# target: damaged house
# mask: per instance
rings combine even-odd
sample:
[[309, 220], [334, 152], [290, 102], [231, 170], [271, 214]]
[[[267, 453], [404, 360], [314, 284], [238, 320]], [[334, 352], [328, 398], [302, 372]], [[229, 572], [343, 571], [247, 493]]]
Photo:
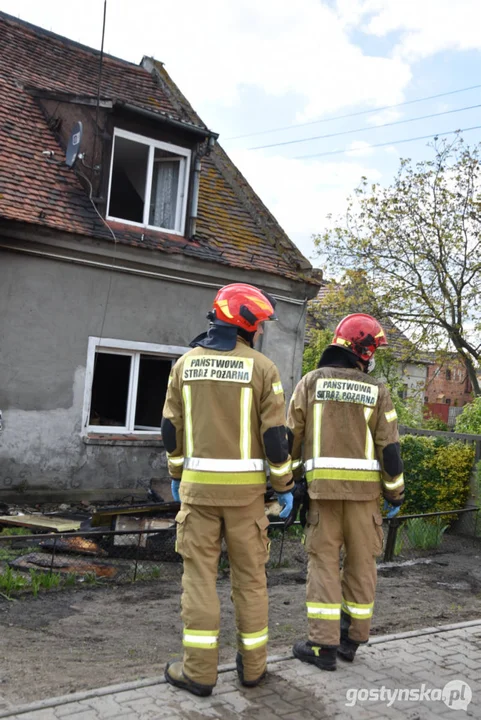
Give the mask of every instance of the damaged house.
[[3, 500], [109, 499], [146, 486], [150, 479], [168, 476], [160, 433], [161, 412], [171, 365], [188, 349], [189, 341], [206, 327], [206, 313], [219, 286], [238, 281], [258, 285], [277, 297], [279, 322], [268, 327], [260, 349], [279, 365], [287, 399], [300, 376], [307, 299], [316, 295], [318, 284], [311, 267], [220, 147], [216, 134], [206, 127], [158, 61], [145, 57], [138, 66], [104, 54], [99, 87], [99, 52], [0, 12], [0, 338], [0, 413], [0, 490]]

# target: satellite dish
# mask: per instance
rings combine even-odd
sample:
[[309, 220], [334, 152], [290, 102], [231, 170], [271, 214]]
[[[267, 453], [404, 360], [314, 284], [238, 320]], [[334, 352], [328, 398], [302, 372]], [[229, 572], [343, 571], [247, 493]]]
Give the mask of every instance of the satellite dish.
[[73, 167], [77, 159], [80, 149], [82, 137], [83, 130], [82, 121], [77, 121], [74, 126], [71, 134], [69, 140], [66, 152], [66, 163], [68, 167]]

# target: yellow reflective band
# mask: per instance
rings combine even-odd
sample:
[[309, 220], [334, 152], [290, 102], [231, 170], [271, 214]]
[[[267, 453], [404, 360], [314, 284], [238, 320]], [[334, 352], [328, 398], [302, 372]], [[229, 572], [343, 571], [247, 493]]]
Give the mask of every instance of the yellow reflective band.
[[360, 470], [348, 469], [314, 469], [306, 473], [306, 478], [308, 483], [314, 480], [329, 480], [352, 481], [375, 482], [380, 482], [380, 475], [379, 471]]
[[250, 459], [251, 455], [251, 417], [252, 395], [252, 388], [248, 387], [243, 387], [241, 391], [240, 424], [240, 453], [242, 459]]
[[183, 465], [184, 461], [184, 456], [172, 457], [167, 453], [166, 455], [167, 455], [168, 462], [174, 466], [179, 466]]
[[387, 422], [392, 422], [397, 419], [397, 413], [395, 409], [385, 413], [385, 415]]
[[312, 619], [329, 620], [339, 620], [341, 611], [341, 603], [334, 604], [306, 602], [308, 618]]
[[272, 475], [278, 476], [282, 476], [290, 472], [291, 472], [291, 468], [292, 466], [290, 461], [289, 461], [280, 467], [273, 466], [269, 464], [270, 471]]
[[366, 432], [365, 455], [365, 459], [375, 459], [375, 454], [374, 443], [371, 431], [369, 427], [369, 421], [371, 417], [373, 412], [373, 408], [365, 407], [364, 410], [364, 414], [366, 422]]
[[214, 472], [218, 473], [223, 472], [252, 472], [265, 470], [265, 463], [263, 459], [247, 459], [249, 460], [232, 459], [206, 458], [190, 457], [185, 460], [184, 466], [185, 470], [189, 470], [207, 472]]
[[351, 616], [360, 619], [366, 619], [372, 617], [373, 613], [373, 609], [374, 603], [364, 604], [355, 603], [350, 601], [343, 600], [342, 605], [342, 610]]
[[265, 627], [260, 631], [252, 633], [243, 633], [239, 632], [239, 637], [243, 639], [260, 638], [268, 633], [268, 627]]
[[272, 384], [272, 389], [274, 393], [275, 394], [279, 394], [283, 393], [283, 389], [282, 384], [281, 382], [277, 382]]
[[303, 463], [304, 462], [300, 459], [299, 459], [292, 462], [292, 469], [294, 470], [301, 466]]
[[184, 629], [183, 636], [183, 645], [187, 647], [195, 647], [203, 649], [213, 649], [218, 647], [218, 637], [219, 631], [197, 631], [188, 629]]
[[322, 414], [323, 408], [323, 403], [315, 403], [313, 412], [314, 416], [313, 429], [313, 457], [319, 457], [321, 453], [320, 451], [321, 447]]
[[191, 387], [188, 385], [184, 385], [183, 389], [184, 411], [185, 427], [186, 453], [186, 457], [193, 456], [194, 452], [193, 443], [192, 411], [191, 392]]
[[245, 650], [250, 650], [255, 649], [264, 645], [268, 642], [268, 627], [263, 628], [265, 629], [255, 633], [238, 633], [238, 638], [239, 642]]
[[238, 639], [246, 649], [252, 649], [260, 646], [267, 643], [268, 639], [268, 626], [259, 631], [254, 633], [244, 633], [238, 632]]
[[173, 379], [172, 375], [169, 375], [168, 381], [168, 385], [169, 387]]
[[184, 470], [182, 476], [182, 482], [187, 483], [225, 485], [262, 485], [266, 483], [266, 476], [264, 472], [208, 472]]
[[402, 474], [398, 476], [391, 482], [384, 481], [384, 485], [386, 489], [391, 490], [393, 490], [404, 485], [404, 481], [403, 474]]

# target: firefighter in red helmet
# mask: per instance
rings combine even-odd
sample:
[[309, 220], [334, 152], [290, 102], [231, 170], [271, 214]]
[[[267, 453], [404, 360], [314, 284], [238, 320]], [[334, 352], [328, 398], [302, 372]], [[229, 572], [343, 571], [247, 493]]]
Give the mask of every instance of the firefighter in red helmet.
[[293, 485], [285, 416], [285, 401], [279, 373], [275, 364], [252, 347], [265, 321], [276, 320], [274, 299], [254, 286], [237, 283], [224, 287], [218, 292], [209, 315], [211, 327], [192, 341], [192, 349], [179, 359], [172, 370], [163, 412], [162, 429], [174, 499], [181, 500], [181, 508], [176, 517], [177, 533], [177, 551], [182, 555], [184, 564], [182, 605], [184, 660], [168, 663], [165, 672], [167, 681], [198, 696], [210, 695], [217, 679], [220, 609], [216, 585], [222, 538], [227, 546], [231, 572], [232, 598], [235, 606], [238, 646], [236, 664], [240, 682], [247, 687], [256, 686], [266, 675], [268, 628], [268, 606], [265, 567], [268, 556], [267, 519], [264, 508], [266, 481], [265, 465], [269, 466], [271, 483], [283, 508], [280, 517], [287, 517], [292, 511]]
[[[378, 380], [366, 375], [373, 368], [375, 350], [388, 344], [384, 331], [377, 319], [365, 314], [352, 314], [343, 319], [336, 328], [332, 342], [321, 356], [318, 368], [304, 376], [295, 389], [288, 412], [288, 426], [295, 480], [305, 473], [308, 490], [306, 541], [308, 560], [306, 599], [309, 633], [308, 640], [296, 643], [293, 649], [295, 657], [326, 670], [335, 670], [337, 656], [352, 662], [359, 644], [368, 642], [376, 586], [376, 557], [382, 553], [383, 536], [379, 497], [383, 494], [391, 516], [397, 512], [404, 499], [403, 463], [401, 459], [396, 412], [387, 388]], [[343, 574], [339, 570], [340, 552], [344, 545]]]

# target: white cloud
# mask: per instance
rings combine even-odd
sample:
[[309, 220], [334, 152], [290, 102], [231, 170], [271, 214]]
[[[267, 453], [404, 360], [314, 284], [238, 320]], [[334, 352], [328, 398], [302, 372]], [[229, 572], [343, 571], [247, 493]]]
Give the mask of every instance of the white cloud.
[[326, 216], [331, 213], [335, 216], [344, 211], [347, 197], [359, 183], [363, 175], [374, 181], [378, 181], [382, 174], [375, 168], [353, 161], [326, 162], [316, 161], [305, 162], [280, 156], [269, 156], [244, 150], [230, 152], [232, 159], [242, 170], [247, 179], [282, 226], [292, 236], [309, 236], [326, 228]]
[[346, 155], [350, 157], [368, 156], [372, 154], [373, 150], [371, 146], [368, 142], [362, 141], [353, 141], [348, 145], [348, 149], [346, 151]]
[[395, 109], [386, 109], [373, 115], [368, 116], [367, 122], [373, 125], [378, 126], [398, 120], [401, 116], [401, 112]]
[[481, 50], [481, 4], [479, 0], [408, 0], [365, 0], [357, 12], [358, 21], [363, 14], [371, 15], [362, 29], [366, 32], [381, 38], [393, 32], [401, 32], [401, 39], [394, 49], [392, 56], [410, 62], [424, 58], [444, 50]]

